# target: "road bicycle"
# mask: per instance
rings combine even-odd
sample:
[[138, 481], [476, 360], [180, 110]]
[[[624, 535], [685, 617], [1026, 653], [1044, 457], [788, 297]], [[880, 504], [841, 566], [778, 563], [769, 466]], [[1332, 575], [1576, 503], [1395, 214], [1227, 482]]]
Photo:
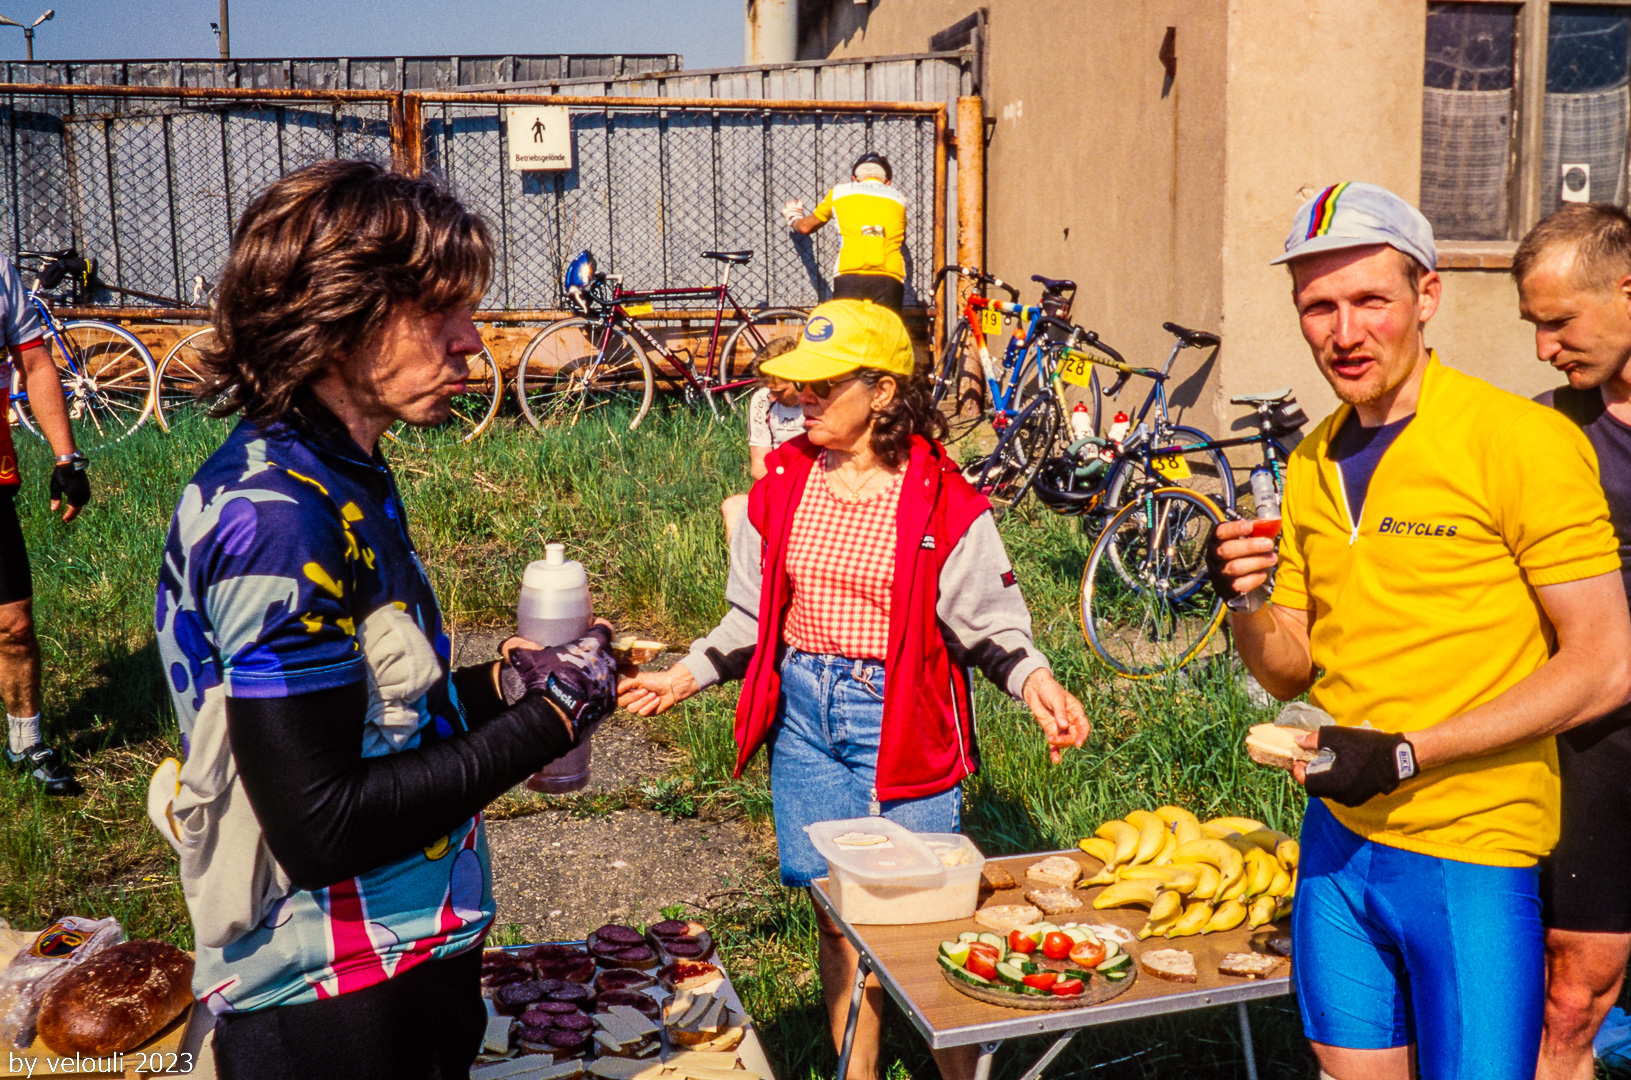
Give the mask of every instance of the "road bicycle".
[[[721, 264], [717, 285], [655, 290], [624, 290], [620, 276], [595, 271], [590, 252], [588, 287], [567, 283], [566, 303], [579, 314], [547, 325], [528, 343], [519, 362], [515, 382], [517, 403], [531, 426], [570, 423], [589, 413], [615, 411], [629, 414], [628, 430], [636, 430], [649, 411], [660, 378], [666, 388], [681, 388], [688, 402], [703, 402], [717, 419], [721, 399], [728, 408], [758, 385], [755, 357], [774, 338], [796, 332], [808, 313], [790, 308], [751, 310], [740, 303], [730, 291], [731, 268], [751, 262], [753, 251], [702, 251], [699, 257]], [[669, 349], [637, 318], [661, 314], [655, 305], [700, 300], [713, 302], [712, 325], [700, 365], [688, 348]], [[667, 366], [660, 374], [647, 349]]]
[[[95, 279], [95, 261], [84, 259], [73, 249], [54, 251], [19, 251], [17, 265], [33, 275], [27, 298], [39, 314], [63, 386], [68, 415], [77, 448], [89, 452], [111, 448], [143, 425], [154, 411], [155, 363], [144, 343], [126, 328], [100, 320], [61, 321], [52, 310], [53, 293], [60, 290], [71, 296], [84, 289], [106, 286]], [[43, 438], [31, 410], [24, 374], [12, 365], [9, 417], [31, 434]], [[165, 299], [120, 289], [150, 299]]]
[[[1038, 351], [1073, 329], [1068, 321], [1076, 288], [1074, 281], [1033, 275], [1032, 280], [1044, 287], [1039, 305], [1019, 305], [1019, 289], [976, 268], [952, 264], [941, 268], [935, 276], [936, 288], [946, 275], [955, 274], [974, 283], [975, 289], [965, 298], [959, 319], [949, 332], [934, 372], [932, 399], [946, 417], [950, 443], [962, 438], [988, 415], [999, 434], [1006, 423], [1016, 420], [1047, 382]], [[1096, 376], [1089, 373], [1090, 388], [1085, 400], [1090, 412], [1092, 430], [1098, 430], [1100, 403]], [[988, 336], [1000, 333], [1006, 323], [1013, 323], [1000, 363], [992, 358], [987, 342]], [[992, 286], [1008, 293], [1010, 301], [990, 300], [981, 290]], [[965, 385], [970, 367], [978, 371], [985, 385]], [[987, 399], [990, 409], [981, 409]], [[1055, 404], [1062, 408], [1063, 396]]]
[[[502, 373], [486, 347], [468, 359], [470, 375], [464, 392], [454, 397], [449, 421], [435, 427], [420, 428], [397, 422], [386, 433], [387, 439], [401, 446], [423, 451], [441, 449], [470, 442], [488, 431], [497, 416], [504, 388]], [[214, 401], [205, 397], [206, 374], [201, 353], [215, 341], [214, 327], [203, 327], [185, 335], [167, 352], [158, 367], [155, 419], [166, 432], [183, 417], [206, 416]]]

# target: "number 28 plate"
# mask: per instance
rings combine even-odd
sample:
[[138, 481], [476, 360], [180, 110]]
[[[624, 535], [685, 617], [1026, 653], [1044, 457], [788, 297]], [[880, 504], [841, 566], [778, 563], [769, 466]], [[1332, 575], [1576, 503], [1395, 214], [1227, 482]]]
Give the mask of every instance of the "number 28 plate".
[[1092, 389], [1092, 372], [1093, 364], [1084, 357], [1069, 356], [1062, 359], [1059, 365], [1059, 375], [1062, 380], [1073, 385], [1086, 388]]

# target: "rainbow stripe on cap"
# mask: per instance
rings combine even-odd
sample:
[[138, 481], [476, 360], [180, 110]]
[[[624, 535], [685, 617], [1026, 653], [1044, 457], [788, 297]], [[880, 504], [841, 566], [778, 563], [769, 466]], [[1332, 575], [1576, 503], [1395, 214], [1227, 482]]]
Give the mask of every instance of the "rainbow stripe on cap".
[[1339, 198], [1349, 186], [1349, 182], [1341, 182], [1325, 189], [1317, 198], [1311, 211], [1309, 227], [1304, 239], [1312, 239], [1327, 234], [1334, 218]]

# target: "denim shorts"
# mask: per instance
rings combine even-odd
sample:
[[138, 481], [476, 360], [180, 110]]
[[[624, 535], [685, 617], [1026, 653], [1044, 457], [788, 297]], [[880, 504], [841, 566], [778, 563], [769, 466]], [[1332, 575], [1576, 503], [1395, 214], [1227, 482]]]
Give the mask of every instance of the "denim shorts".
[[961, 792], [958, 785], [934, 796], [876, 802], [875, 771], [881, 736], [884, 693], [883, 663], [788, 649], [782, 661], [778, 719], [769, 744], [771, 786], [782, 882], [788, 887], [805, 887], [827, 874], [826, 860], [815, 850], [803, 828], [816, 822], [881, 814], [915, 832], [951, 833], [960, 831]]

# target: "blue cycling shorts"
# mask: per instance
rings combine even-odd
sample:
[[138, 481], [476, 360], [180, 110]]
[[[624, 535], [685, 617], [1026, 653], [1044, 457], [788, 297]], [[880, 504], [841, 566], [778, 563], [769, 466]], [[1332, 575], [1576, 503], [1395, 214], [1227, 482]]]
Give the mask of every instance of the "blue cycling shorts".
[[1415, 1043], [1421, 1080], [1533, 1080], [1542, 1026], [1545, 970], [1537, 868], [1494, 867], [1434, 857], [1367, 841], [1340, 824], [1321, 801], [1311, 798], [1303, 823], [1301, 866], [1291, 921], [1295, 948], [1293, 978], [1306, 1036], [1317, 1043], [1353, 1049], [1383, 1049]]

